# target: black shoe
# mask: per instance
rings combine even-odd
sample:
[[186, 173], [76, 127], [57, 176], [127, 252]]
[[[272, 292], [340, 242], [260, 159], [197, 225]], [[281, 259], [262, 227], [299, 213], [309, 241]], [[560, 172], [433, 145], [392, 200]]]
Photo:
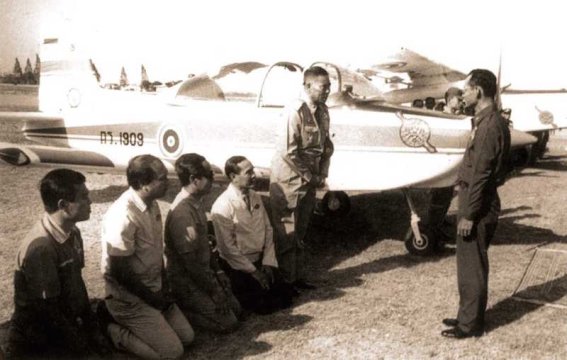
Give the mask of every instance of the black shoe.
[[447, 326], [452, 327], [456, 327], [458, 324], [458, 320], [454, 318], [446, 318], [442, 320], [442, 323]]
[[305, 281], [306, 280], [299, 279], [301, 280], [296, 280], [293, 284], [294, 288], [298, 289], [311, 290], [318, 288], [314, 285]]
[[444, 330], [440, 333], [444, 337], [456, 339], [463, 339], [473, 337], [479, 337], [483, 335], [483, 331], [481, 330], [466, 332], [462, 331], [460, 328], [456, 327], [455, 328]]

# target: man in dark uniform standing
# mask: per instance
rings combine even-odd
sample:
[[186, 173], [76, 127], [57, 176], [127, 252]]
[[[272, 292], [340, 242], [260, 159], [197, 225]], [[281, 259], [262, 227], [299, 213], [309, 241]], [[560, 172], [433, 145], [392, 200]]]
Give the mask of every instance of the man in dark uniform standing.
[[510, 134], [509, 129], [496, 107], [494, 98], [498, 90], [496, 77], [492, 72], [482, 69], [475, 69], [468, 74], [463, 94], [463, 101], [467, 107], [474, 107], [475, 113], [471, 135], [458, 175], [457, 186], [459, 205], [457, 235], [457, 266], [458, 286], [460, 299], [457, 319], [444, 319], [443, 324], [453, 327], [441, 332], [443, 336], [458, 339], [482, 335], [484, 331], [484, 317], [487, 301], [489, 265], [487, 251], [497, 225], [500, 208], [500, 200], [496, 188], [503, 183], [510, 146]]

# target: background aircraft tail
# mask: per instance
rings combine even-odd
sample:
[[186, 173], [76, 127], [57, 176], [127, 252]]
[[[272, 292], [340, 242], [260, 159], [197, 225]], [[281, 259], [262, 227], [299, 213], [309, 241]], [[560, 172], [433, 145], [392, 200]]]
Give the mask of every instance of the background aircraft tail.
[[39, 92], [39, 111], [47, 113], [56, 113], [79, 108], [84, 108], [94, 93], [100, 89], [98, 82], [98, 74], [92, 61], [78, 51], [75, 45], [58, 38], [45, 38], [40, 49], [41, 66]]

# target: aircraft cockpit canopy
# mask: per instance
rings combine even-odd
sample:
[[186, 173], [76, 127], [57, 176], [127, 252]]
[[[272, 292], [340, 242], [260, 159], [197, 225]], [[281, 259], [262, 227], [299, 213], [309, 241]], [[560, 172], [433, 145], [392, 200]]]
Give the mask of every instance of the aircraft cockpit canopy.
[[[203, 100], [253, 102], [259, 107], [283, 107], [291, 100], [300, 96], [303, 82], [303, 67], [289, 62], [279, 62], [269, 66], [256, 62], [232, 63], [223, 67], [213, 76], [203, 74], [187, 79], [179, 86], [175, 95], [175, 103], [180, 104], [190, 100]], [[382, 93], [366, 78], [358, 73], [339, 66], [328, 63], [319, 62], [312, 64], [325, 68], [329, 73], [331, 81], [331, 93], [329, 98], [330, 106], [344, 104], [352, 99], [375, 100], [383, 99]]]

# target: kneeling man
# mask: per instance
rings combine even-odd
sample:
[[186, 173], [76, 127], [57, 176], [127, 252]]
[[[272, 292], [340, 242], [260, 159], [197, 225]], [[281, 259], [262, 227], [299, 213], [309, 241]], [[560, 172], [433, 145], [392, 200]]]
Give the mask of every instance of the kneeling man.
[[282, 281], [277, 269], [278, 265], [275, 254], [273, 235], [273, 230], [260, 196], [252, 189], [255, 182], [254, 168], [250, 161], [242, 156], [234, 156], [227, 160], [225, 167], [225, 173], [231, 182], [225, 192], [221, 194], [214, 204], [211, 211], [220, 258], [220, 264], [230, 278], [234, 294], [240, 302], [243, 308], [261, 314], [267, 314], [290, 306], [293, 292], [293, 288]]
[[175, 169], [181, 184], [182, 188], [172, 204], [166, 219], [165, 232], [165, 253], [167, 260], [166, 268], [169, 282], [176, 301], [192, 325], [217, 332], [229, 332], [237, 328], [238, 322], [237, 318], [241, 312], [240, 305], [232, 293], [228, 279], [222, 271], [213, 271], [211, 253], [208, 238], [207, 220], [202, 197], [210, 193], [213, 180], [213, 173], [210, 165], [203, 156], [193, 153], [183, 155], [175, 162]]
[[184, 347], [194, 340], [194, 332], [188, 321], [174, 302], [169, 298], [166, 285], [163, 280], [164, 271], [162, 218], [157, 200], [165, 195], [168, 187], [168, 171], [160, 159], [151, 155], [140, 155], [131, 159], [127, 168], [127, 180], [130, 187], [112, 204], [103, 219], [102, 240], [102, 267], [107, 295], [105, 301], [108, 310], [116, 322], [108, 326], [108, 332], [115, 346], [131, 352], [144, 359], [180, 358], [184, 351]]
[[81, 272], [85, 264], [83, 242], [80, 231], [75, 224], [89, 219], [91, 210], [89, 192], [85, 185], [85, 178], [81, 173], [67, 169], [55, 169], [44, 176], [40, 183], [40, 191], [45, 211], [43, 217], [29, 232], [18, 251], [14, 281], [15, 291], [15, 310], [9, 331], [7, 353], [7, 358], [16, 358], [38, 352], [52, 351], [56, 349], [75, 357], [88, 355], [90, 349], [103, 353], [110, 351], [109, 344], [105, 343], [90, 307], [87, 291]]

